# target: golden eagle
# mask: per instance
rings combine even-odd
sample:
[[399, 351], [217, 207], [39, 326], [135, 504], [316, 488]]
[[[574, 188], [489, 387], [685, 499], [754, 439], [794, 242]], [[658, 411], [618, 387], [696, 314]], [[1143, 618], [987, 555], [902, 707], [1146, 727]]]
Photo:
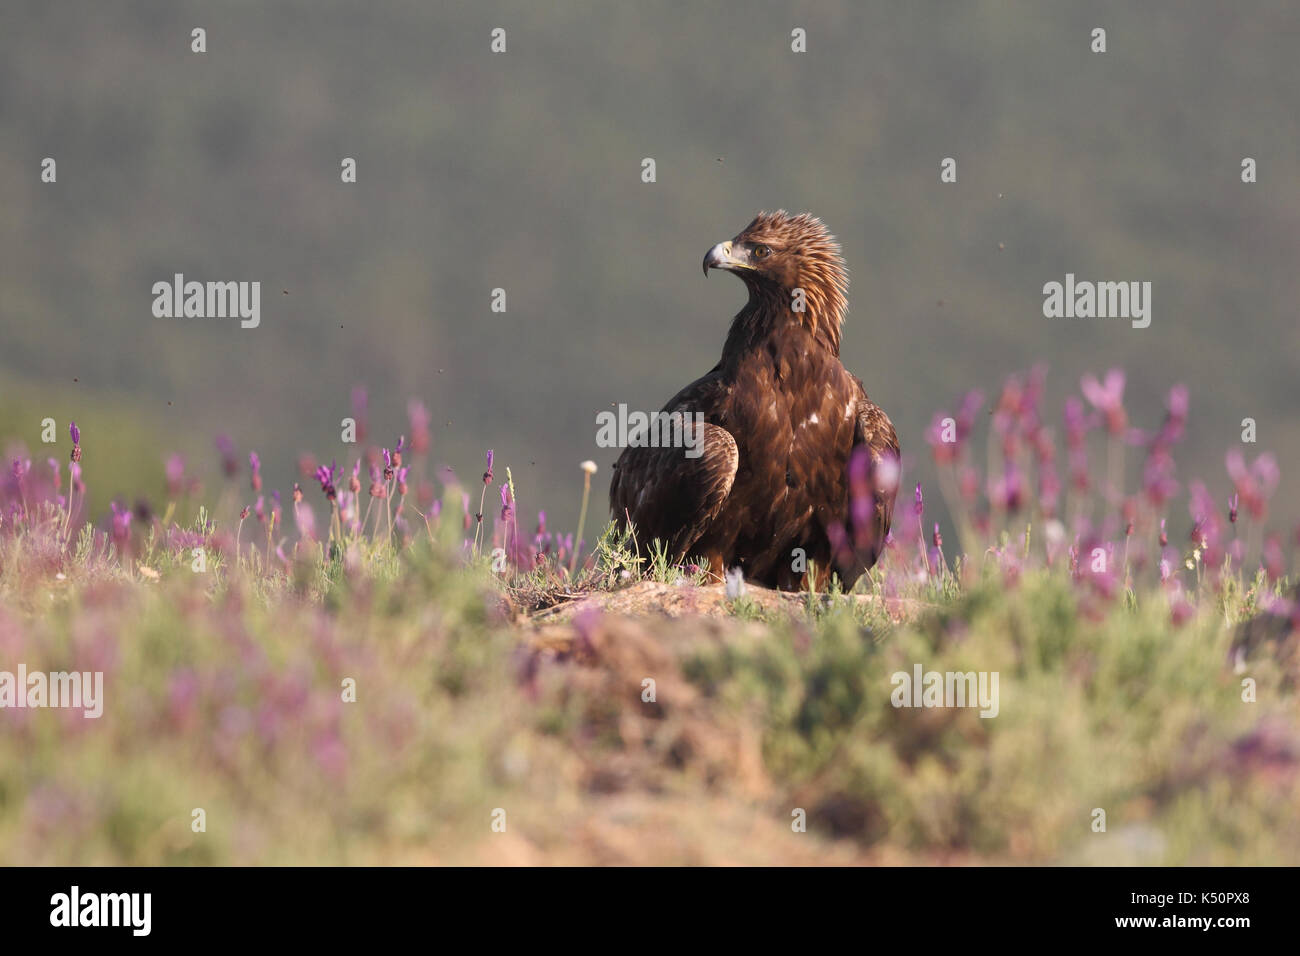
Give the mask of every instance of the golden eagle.
[[817, 570], [813, 586], [822, 590], [835, 571], [847, 588], [877, 560], [889, 529], [898, 480], [898, 443], [893, 424], [839, 359], [841, 326], [847, 310], [847, 274], [838, 244], [818, 217], [781, 211], [760, 214], [733, 239], [712, 246], [702, 266], [733, 272], [745, 283], [750, 298], [733, 320], [717, 366], [673, 396], [660, 414], [683, 414], [690, 455], [680, 447], [627, 447], [619, 457], [610, 488], [611, 511], [621, 529], [630, 520], [643, 556], [654, 538], [664, 543], [672, 561], [702, 557], [714, 575], [739, 567], [747, 579], [771, 587], [803, 589], [809, 564]]

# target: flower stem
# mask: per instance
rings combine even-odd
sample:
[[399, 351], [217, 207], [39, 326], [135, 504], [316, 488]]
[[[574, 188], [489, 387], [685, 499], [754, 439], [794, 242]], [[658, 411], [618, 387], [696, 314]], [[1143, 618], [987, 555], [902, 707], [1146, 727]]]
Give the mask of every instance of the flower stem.
[[584, 471], [584, 485], [580, 515], [573, 551], [570, 557], [570, 576], [572, 576], [576, 568], [577, 560], [582, 544], [582, 539], [589, 499], [591, 479], [590, 473]]

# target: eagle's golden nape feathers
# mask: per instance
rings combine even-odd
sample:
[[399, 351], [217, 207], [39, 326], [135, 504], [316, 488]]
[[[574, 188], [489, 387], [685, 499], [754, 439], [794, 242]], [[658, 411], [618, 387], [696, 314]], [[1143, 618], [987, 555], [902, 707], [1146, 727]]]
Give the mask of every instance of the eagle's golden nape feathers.
[[898, 441], [891, 422], [839, 360], [840, 333], [847, 310], [848, 274], [837, 242], [819, 218], [782, 211], [761, 213], [732, 239], [712, 246], [702, 266], [732, 272], [744, 282], [750, 298], [731, 324], [718, 365], [670, 399], [663, 412], [699, 416], [703, 433], [696, 458], [684, 456], [682, 449], [627, 447], [619, 458], [610, 489], [611, 511], [619, 525], [634, 524], [643, 554], [655, 538], [666, 544], [674, 561], [701, 555], [715, 575], [738, 566], [748, 579], [773, 587], [804, 588], [808, 568], [818, 568], [816, 587], [824, 587], [835, 572], [848, 587], [876, 562], [888, 534], [897, 487]]

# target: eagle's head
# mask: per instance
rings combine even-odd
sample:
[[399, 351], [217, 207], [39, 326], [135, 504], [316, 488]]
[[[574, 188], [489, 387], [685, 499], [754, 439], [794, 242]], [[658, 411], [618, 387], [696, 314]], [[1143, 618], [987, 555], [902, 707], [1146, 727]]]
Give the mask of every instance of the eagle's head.
[[[741, 278], [749, 289], [751, 297], [771, 306], [799, 312], [798, 303], [802, 298], [803, 312], [801, 317], [815, 334], [820, 330], [838, 351], [839, 333], [847, 308], [848, 275], [838, 243], [820, 219], [807, 213], [795, 215], [780, 210], [773, 212], [762, 212], [734, 238], [713, 246], [704, 258], [703, 267], [706, 277], [710, 267], [729, 271]], [[795, 294], [802, 289], [802, 297]]]

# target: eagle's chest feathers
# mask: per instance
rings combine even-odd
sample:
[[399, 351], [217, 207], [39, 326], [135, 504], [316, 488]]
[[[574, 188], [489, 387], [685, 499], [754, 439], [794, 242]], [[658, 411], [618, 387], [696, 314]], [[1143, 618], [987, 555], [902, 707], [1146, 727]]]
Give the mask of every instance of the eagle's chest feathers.
[[733, 497], [737, 501], [763, 501], [768, 507], [761, 513], [734, 516], [749, 523], [757, 536], [801, 533], [806, 522], [819, 523], [828, 516], [818, 514], [843, 496], [845, 470], [852, 445], [857, 401], [850, 378], [837, 358], [804, 334], [771, 339], [747, 350], [729, 369], [725, 420], [717, 421], [736, 438], [739, 460]]

